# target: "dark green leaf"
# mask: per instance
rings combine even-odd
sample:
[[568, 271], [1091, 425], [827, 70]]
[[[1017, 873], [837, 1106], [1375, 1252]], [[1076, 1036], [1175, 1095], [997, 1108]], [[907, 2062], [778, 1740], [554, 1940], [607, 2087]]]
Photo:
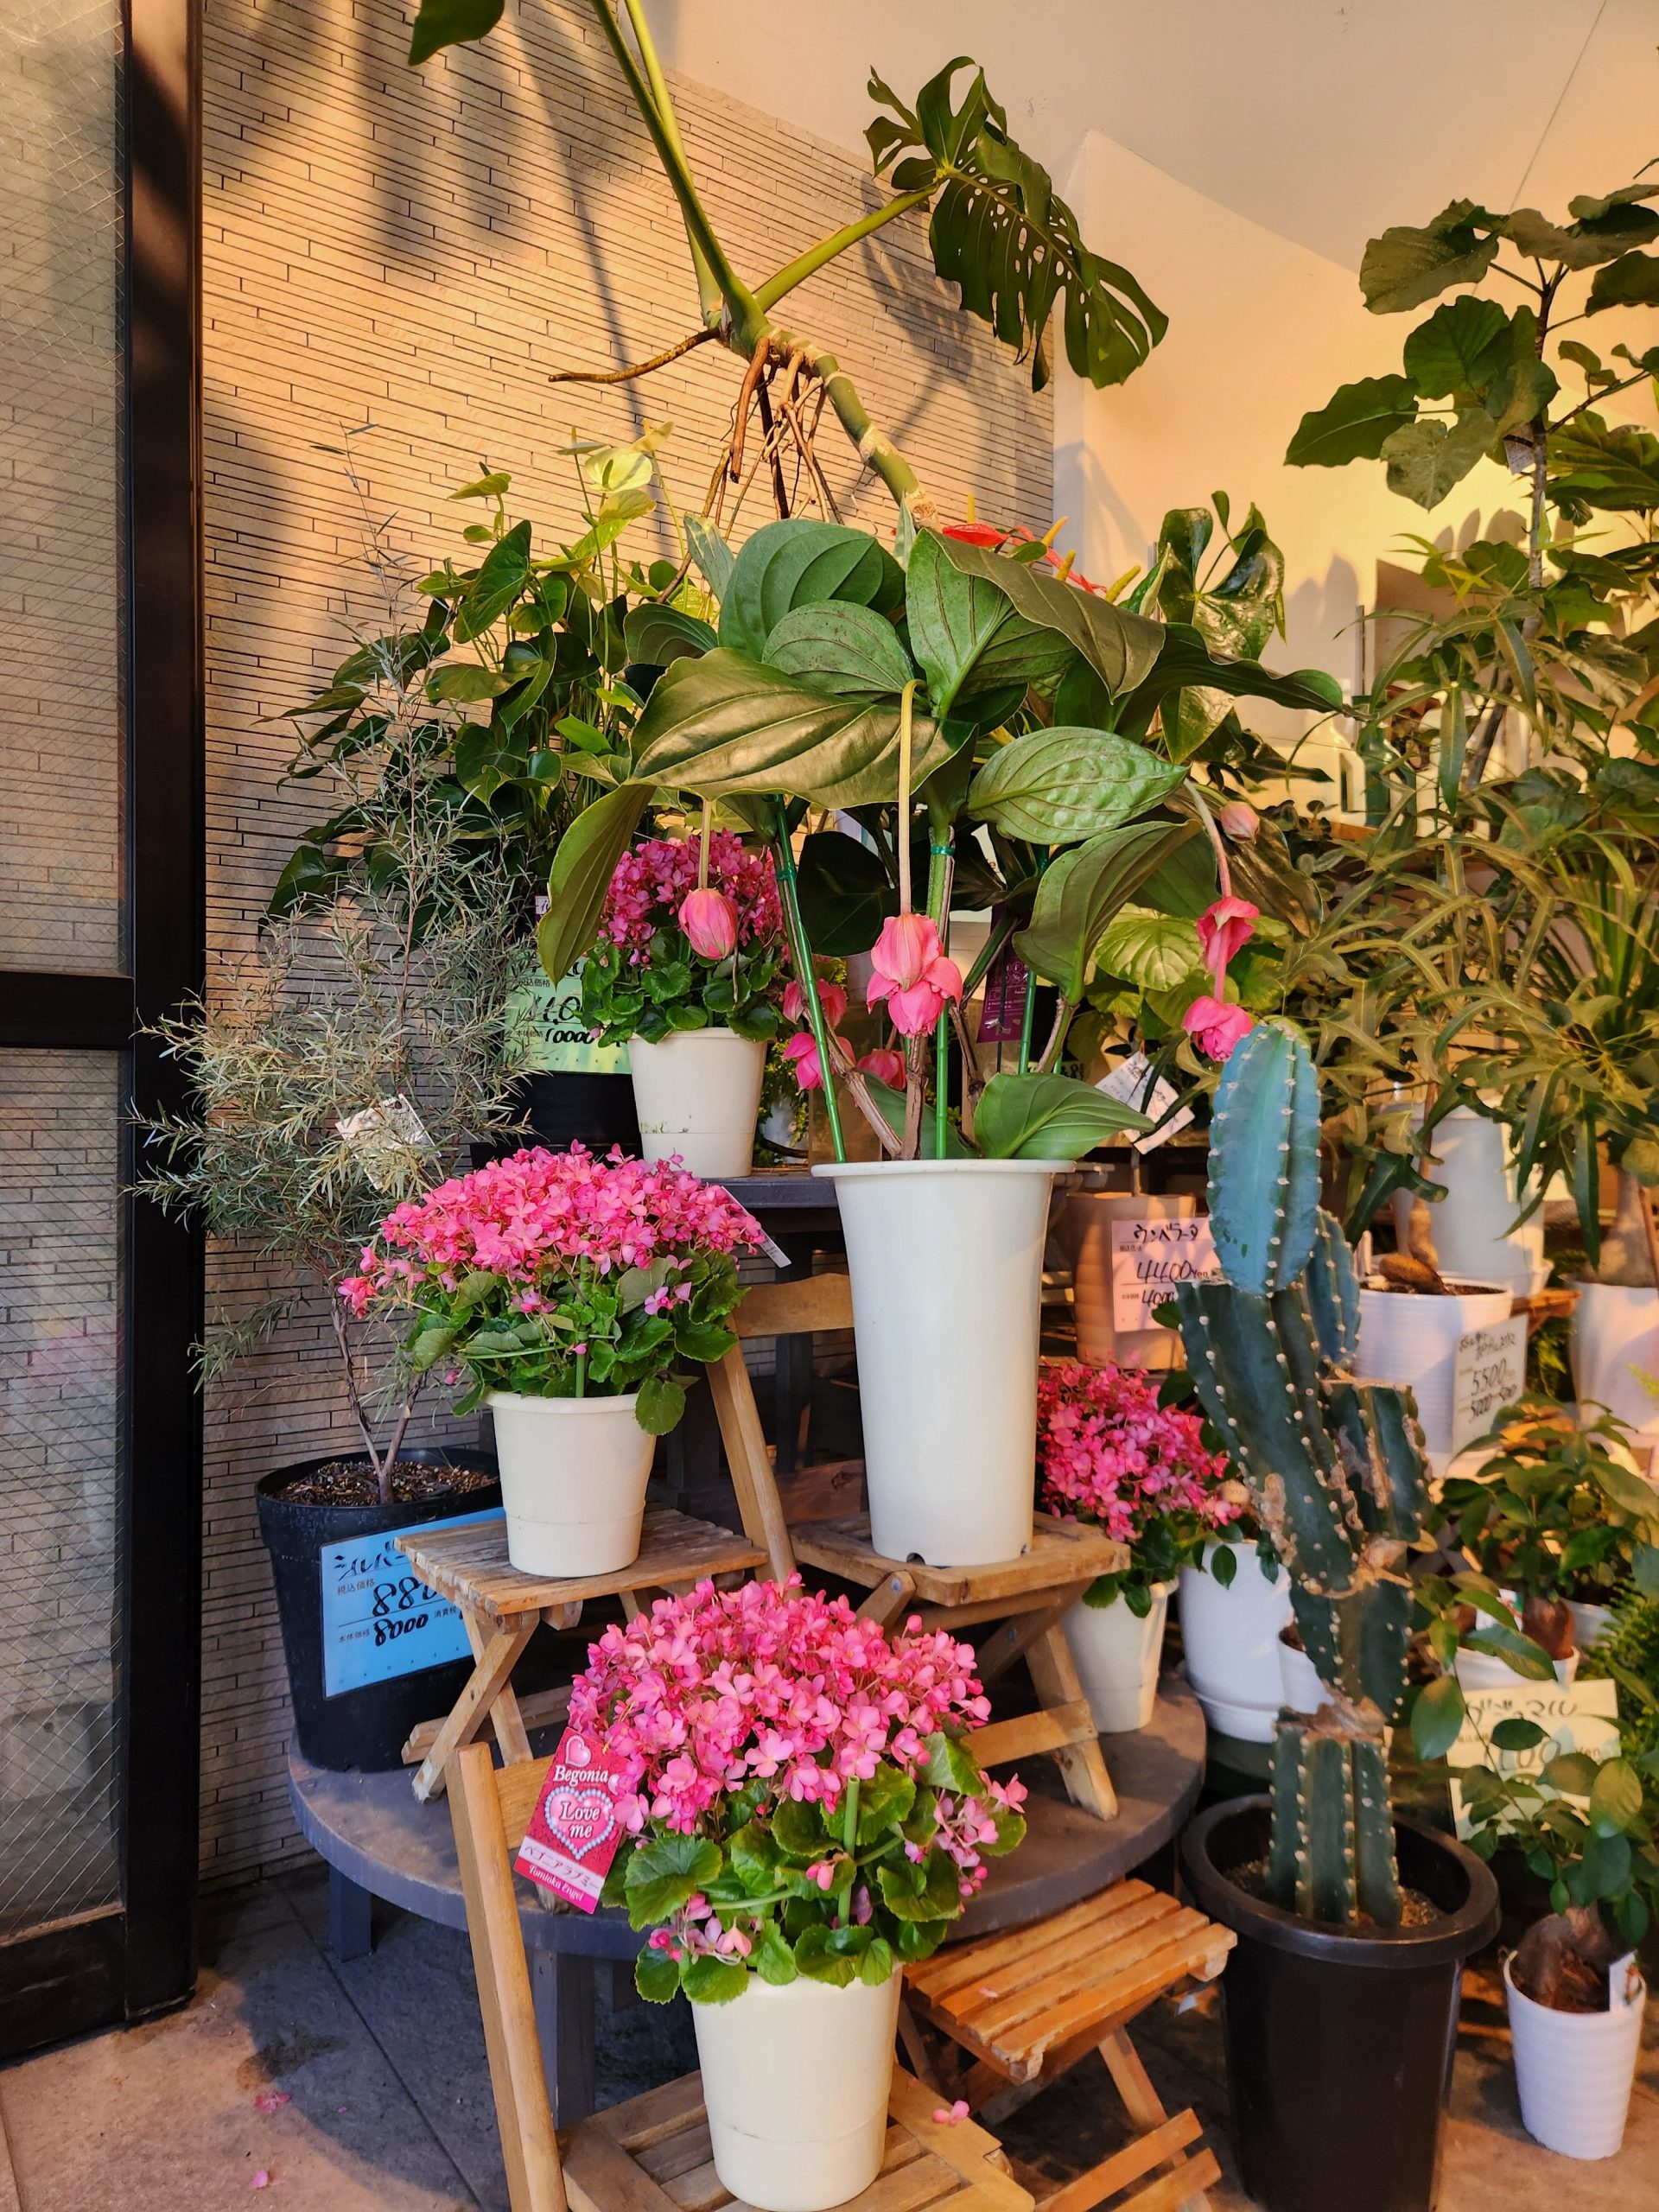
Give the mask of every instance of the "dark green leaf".
[[680, 1987], [680, 1971], [678, 1962], [664, 1951], [644, 1948], [637, 1955], [634, 1964], [635, 1986], [640, 1997], [650, 2003], [668, 2003], [677, 1994]]
[[1426, 417], [1391, 434], [1385, 441], [1381, 454], [1387, 465], [1388, 487], [1427, 509], [1434, 507], [1478, 464], [1497, 434], [1497, 425], [1484, 409], [1471, 409], [1459, 415], [1452, 427], [1438, 417]]
[[836, 697], [896, 696], [916, 674], [891, 623], [866, 607], [828, 601], [820, 604], [796, 607], [780, 619], [766, 638], [764, 661], [815, 690]]
[[746, 1967], [731, 1959], [705, 1954], [686, 1960], [680, 1968], [681, 1985], [689, 1999], [695, 2004], [724, 2004], [742, 1996], [748, 1986], [749, 1975]]
[[808, 938], [817, 953], [839, 958], [868, 950], [879, 935], [886, 912], [897, 905], [886, 868], [878, 855], [859, 840], [837, 830], [812, 832], [804, 841], [798, 860], [798, 894]]
[[1498, 302], [1465, 294], [1442, 306], [1406, 339], [1403, 355], [1405, 372], [1421, 397], [1438, 398], [1468, 393], [1482, 394], [1494, 374], [1509, 362], [1510, 319]]
[[1454, 1675], [1445, 1674], [1428, 1684], [1419, 1694], [1411, 1712], [1411, 1731], [1414, 1746], [1419, 1758], [1425, 1761], [1440, 1758], [1456, 1739], [1462, 1727], [1465, 1709], [1464, 1694]]
[[439, 668], [427, 679], [427, 697], [434, 702], [471, 703], [494, 697], [511, 688], [512, 679], [479, 663], [450, 664]]
[[1510, 1716], [1498, 1721], [1492, 1729], [1491, 1740], [1496, 1748], [1503, 1751], [1522, 1751], [1531, 1749], [1548, 1739], [1548, 1732], [1535, 1723], [1521, 1717]]
[[928, 681], [930, 705], [941, 719], [960, 697], [973, 698], [1052, 677], [1074, 657], [1071, 641], [1055, 629], [1037, 626], [1019, 613], [997, 582], [958, 566], [944, 539], [931, 531], [922, 531], [912, 546], [906, 581], [906, 624], [911, 646]]
[[519, 596], [531, 576], [530, 551], [532, 525], [526, 521], [515, 525], [495, 543], [457, 603], [453, 632], [458, 641], [467, 642], [486, 634]]
[[716, 641], [712, 625], [672, 607], [652, 601], [631, 608], [624, 626], [626, 647], [631, 658], [642, 664], [665, 667], [682, 657], [702, 655], [713, 648]]
[[1114, 829], [1157, 804], [1185, 779], [1185, 771], [1129, 740], [1104, 732], [1066, 725], [1033, 731], [995, 751], [974, 779], [967, 801], [969, 814], [991, 821], [1006, 834], [1045, 844], [1069, 842]]
[[636, 1414], [639, 1426], [649, 1434], [655, 1436], [664, 1435], [677, 1427], [684, 1414], [686, 1397], [684, 1389], [670, 1376], [649, 1376], [639, 1383]]
[[1659, 305], [1659, 256], [1630, 251], [1598, 270], [1586, 302], [1587, 312], [1595, 313], [1611, 308]]
[[544, 969], [554, 981], [563, 981], [593, 942], [613, 868], [630, 842], [650, 796], [649, 784], [629, 783], [619, 786], [588, 805], [565, 832], [556, 852], [550, 873], [548, 910], [537, 928], [537, 950]]
[[1603, 1763], [1590, 1792], [1589, 1807], [1592, 1827], [1603, 1836], [1636, 1828], [1642, 1820], [1643, 1792], [1641, 1777], [1629, 1760], [1618, 1757]]
[[1598, 1762], [1585, 1752], [1571, 1751], [1559, 1754], [1546, 1764], [1541, 1777], [1552, 1789], [1573, 1796], [1588, 1796], [1593, 1787], [1598, 1771]]
[[1153, 822], [1110, 830], [1058, 857], [1039, 880], [1029, 926], [1014, 939], [1014, 950], [1039, 977], [1056, 985], [1069, 1001], [1081, 1001], [1095, 948], [1108, 924], [1177, 849], [1197, 836], [1194, 824]]
[[856, 1840], [861, 1847], [873, 1844], [885, 1830], [900, 1825], [909, 1815], [915, 1800], [916, 1784], [907, 1774], [888, 1763], [879, 1764], [874, 1776], [861, 1783], [858, 1810]]
[[1393, 226], [1366, 245], [1359, 279], [1369, 308], [1375, 313], [1399, 312], [1418, 306], [1454, 287], [1479, 282], [1497, 254], [1497, 237], [1480, 238], [1478, 228], [1487, 228], [1493, 219], [1471, 201], [1453, 201], [1426, 226]]
[[625, 1880], [631, 1925], [635, 1930], [660, 1924], [695, 1894], [707, 1886], [721, 1871], [721, 1854], [718, 1845], [705, 1838], [669, 1834], [637, 1847], [630, 1859]]
[[1412, 378], [1400, 373], [1362, 379], [1340, 388], [1323, 409], [1306, 413], [1287, 450], [1286, 461], [1290, 466], [1341, 466], [1357, 459], [1377, 459], [1389, 435], [1416, 420], [1416, 394]]
[[772, 628], [793, 608], [838, 599], [868, 606], [878, 601], [887, 588], [887, 556], [870, 533], [806, 518], [788, 518], [764, 525], [747, 539], [737, 556], [720, 608], [720, 645], [760, 658]]
[[408, 60], [417, 67], [434, 54], [451, 45], [482, 38], [500, 19], [505, 0], [422, 0], [412, 29]]
[[963, 574], [992, 583], [1028, 622], [1039, 629], [1057, 632], [1084, 656], [1114, 698], [1135, 689], [1151, 671], [1164, 640], [1162, 626], [1122, 610], [1100, 594], [1085, 592], [1027, 562], [1020, 562], [990, 549], [942, 537], [936, 542], [947, 562]]

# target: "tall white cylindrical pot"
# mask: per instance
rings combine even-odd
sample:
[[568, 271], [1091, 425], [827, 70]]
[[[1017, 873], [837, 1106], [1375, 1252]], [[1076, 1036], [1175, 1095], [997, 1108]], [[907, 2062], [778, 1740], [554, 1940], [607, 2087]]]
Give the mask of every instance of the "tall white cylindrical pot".
[[1648, 1445], [1659, 1444], [1659, 1400], [1643, 1385], [1637, 1370], [1659, 1376], [1659, 1290], [1580, 1281], [1578, 1302], [1570, 1324], [1569, 1354], [1576, 1395], [1585, 1418], [1595, 1419], [1598, 1407], [1607, 1407]]
[[522, 1572], [561, 1578], [607, 1573], [626, 1567], [639, 1555], [646, 1488], [656, 1441], [634, 1418], [638, 1395], [555, 1399], [495, 1390], [484, 1402], [492, 1413], [511, 1563]]
[[860, 2194], [875, 2180], [883, 2158], [901, 1977], [896, 1971], [879, 1987], [855, 1981], [842, 1987], [803, 1977], [778, 1986], [751, 1974], [743, 1994], [726, 2004], [692, 2004], [713, 2159], [719, 2181], [734, 2198], [763, 2212], [821, 2212]]
[[887, 1557], [948, 1566], [984, 1565], [1015, 1558], [1030, 1544], [1034, 1506], [1037, 1380], [1043, 1243], [1055, 1161], [974, 1160], [835, 1162], [812, 1171], [835, 1181], [851, 1279], [868, 1496], [874, 1548]]
[[[1264, 1571], [1254, 1544], [1224, 1545], [1213, 1542], [1205, 1548], [1205, 1568], [1183, 1567], [1179, 1579], [1179, 1613], [1186, 1673], [1211, 1726], [1241, 1741], [1271, 1742], [1282, 1694], [1278, 1636], [1291, 1617], [1290, 1580], [1283, 1567]], [[1207, 1569], [1224, 1549], [1235, 1561], [1234, 1580], [1224, 1588]]]
[[654, 1043], [635, 1036], [629, 1044], [630, 1066], [644, 1159], [653, 1163], [677, 1154], [690, 1171], [706, 1178], [723, 1178], [749, 1173], [764, 1075], [766, 1046], [723, 1027], [713, 1027], [677, 1033]]
[[1556, 2152], [1586, 2161], [1612, 2158], [1621, 2148], [1641, 2040], [1646, 1988], [1632, 1968], [1628, 1998], [1605, 2012], [1570, 2012], [1539, 2005], [1516, 1986], [1507, 1959], [1503, 1972], [1522, 2125], [1535, 2139]]
[[1066, 1610], [1061, 1621], [1097, 1730], [1103, 1733], [1127, 1732], [1147, 1727], [1153, 1719], [1168, 1600], [1177, 1585], [1170, 1581], [1153, 1586], [1151, 1606], [1145, 1616], [1137, 1618], [1121, 1593], [1107, 1607], [1092, 1607], [1079, 1599]]
[[[1468, 1108], [1458, 1108], [1436, 1124], [1430, 1141], [1436, 1162], [1426, 1170], [1433, 1180], [1446, 1185], [1446, 1198], [1430, 1203], [1433, 1239], [1442, 1274], [1504, 1284], [1517, 1296], [1541, 1288], [1548, 1274], [1543, 1251], [1543, 1217], [1541, 1210], [1520, 1230], [1510, 1228], [1519, 1207], [1505, 1125]], [[1414, 1197], [1404, 1192], [1394, 1202], [1402, 1247]]]
[[1440, 1295], [1362, 1288], [1356, 1368], [1362, 1379], [1413, 1389], [1429, 1455], [1442, 1464], [1452, 1457], [1456, 1349], [1461, 1337], [1472, 1330], [1491, 1326], [1509, 1318], [1513, 1300], [1509, 1288], [1484, 1283], [1461, 1292]]

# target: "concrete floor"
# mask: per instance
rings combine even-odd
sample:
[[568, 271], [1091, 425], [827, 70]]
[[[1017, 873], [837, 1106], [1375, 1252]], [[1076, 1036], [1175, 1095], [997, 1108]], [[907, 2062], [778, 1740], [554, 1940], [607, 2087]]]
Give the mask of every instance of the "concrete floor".
[[[208, 1909], [200, 1991], [186, 2010], [146, 2026], [91, 2038], [0, 2070], [0, 2113], [12, 2167], [0, 2155], [0, 2212], [228, 2212], [255, 2202], [315, 2212], [508, 2212], [469, 1958], [461, 1935], [386, 1912], [372, 1956], [342, 1967], [327, 1951], [326, 1891], [321, 1872], [305, 1872], [214, 1899]], [[1457, 2063], [1441, 2212], [1586, 2212], [1659, 2203], [1659, 2007], [1653, 2008], [1624, 2152], [1611, 2163], [1584, 2165], [1546, 2152], [1521, 2131], [1506, 2045], [1465, 2036]], [[1159, 2013], [1136, 2029], [1137, 2044], [1169, 2108], [1192, 2103], [1230, 2177], [1210, 2197], [1215, 2212], [1251, 2212], [1232, 2179], [1220, 2027], [1215, 2019]], [[1111, 2091], [1100, 2062], [1091, 2059], [1013, 2118], [1003, 2132], [1018, 2155], [1060, 2177], [1099, 2157], [1120, 2137]], [[602, 2020], [598, 2059], [602, 2101], [615, 2101], [695, 2064], [690, 2025], [678, 2012], [635, 2005]]]

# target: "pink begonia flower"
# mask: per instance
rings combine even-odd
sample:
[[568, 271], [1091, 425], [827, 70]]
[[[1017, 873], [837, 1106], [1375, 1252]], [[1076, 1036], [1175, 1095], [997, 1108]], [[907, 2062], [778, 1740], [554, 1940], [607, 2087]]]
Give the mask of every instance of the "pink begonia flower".
[[1260, 909], [1250, 902], [1231, 895], [1218, 899], [1197, 919], [1196, 926], [1205, 964], [1220, 985], [1233, 957], [1252, 936]]
[[[831, 982], [821, 980], [817, 982], [817, 995], [827, 1023], [831, 1029], [837, 1027], [844, 1018], [848, 1002], [846, 992], [842, 987]], [[807, 1020], [807, 1005], [804, 995], [798, 980], [791, 976], [785, 987], [781, 1008], [786, 1020], [798, 1023]]]
[[254, 2171], [250, 2183], [250, 2189], [255, 2190], [263, 2190], [271, 2184], [271, 2177], [269, 2170], [262, 2168]]
[[966, 2100], [958, 2099], [948, 2108], [943, 2107], [936, 2108], [932, 2115], [935, 2124], [954, 2126], [969, 2117], [970, 2107]]
[[[599, 928], [601, 939], [626, 949], [642, 963], [658, 931], [697, 885], [702, 855], [698, 839], [649, 839], [625, 851], [613, 872]], [[732, 903], [737, 918], [737, 940], [741, 946], [779, 944], [783, 937], [782, 913], [770, 854], [747, 850], [735, 834], [721, 830], [709, 840], [708, 883]]]
[[866, 995], [871, 1007], [883, 1001], [896, 1030], [904, 1036], [921, 1035], [932, 1030], [947, 1004], [961, 1000], [963, 982], [960, 969], [941, 950], [936, 926], [929, 918], [912, 912], [888, 918], [870, 955], [874, 973]]
[[1255, 808], [1243, 799], [1229, 802], [1219, 810], [1217, 819], [1221, 829], [1231, 839], [1236, 842], [1252, 842], [1256, 835], [1260, 818]]
[[1205, 995], [1194, 1000], [1182, 1017], [1182, 1027], [1192, 1035], [1205, 1055], [1219, 1063], [1226, 1061], [1237, 1044], [1255, 1027], [1253, 1019], [1242, 1007], [1225, 1003]]
[[906, 1065], [902, 1053], [890, 1048], [876, 1048], [859, 1058], [856, 1065], [859, 1071], [871, 1076], [893, 1090], [904, 1088], [906, 1081]]
[[704, 959], [715, 963], [730, 957], [737, 945], [739, 919], [735, 906], [722, 892], [707, 887], [689, 892], [677, 909], [677, 919], [694, 951]]
[[292, 2100], [289, 2093], [276, 2089], [269, 2089], [257, 2094], [253, 2101], [257, 2108], [264, 2113], [271, 2113], [289, 2103]]

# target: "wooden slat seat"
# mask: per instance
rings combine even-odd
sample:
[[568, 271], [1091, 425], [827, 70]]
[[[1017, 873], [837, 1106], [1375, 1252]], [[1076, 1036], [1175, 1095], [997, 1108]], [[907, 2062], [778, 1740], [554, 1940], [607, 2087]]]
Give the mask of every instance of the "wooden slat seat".
[[797, 1559], [871, 1587], [894, 1572], [910, 1579], [916, 1610], [936, 1607], [957, 1612], [969, 1605], [992, 1605], [1081, 1583], [1085, 1586], [1101, 1574], [1120, 1572], [1129, 1563], [1127, 1546], [1086, 1524], [1034, 1511], [1031, 1547], [1012, 1560], [970, 1567], [938, 1567], [888, 1558], [873, 1549], [868, 1514], [794, 1525], [791, 1540]]

